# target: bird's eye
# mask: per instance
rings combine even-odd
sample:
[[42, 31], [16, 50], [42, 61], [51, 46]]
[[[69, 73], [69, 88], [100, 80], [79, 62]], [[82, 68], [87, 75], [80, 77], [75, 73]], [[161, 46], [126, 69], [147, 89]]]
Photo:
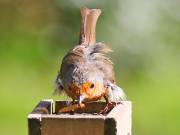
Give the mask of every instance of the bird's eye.
[[94, 84], [91, 84], [90, 87], [91, 89], [94, 88]]

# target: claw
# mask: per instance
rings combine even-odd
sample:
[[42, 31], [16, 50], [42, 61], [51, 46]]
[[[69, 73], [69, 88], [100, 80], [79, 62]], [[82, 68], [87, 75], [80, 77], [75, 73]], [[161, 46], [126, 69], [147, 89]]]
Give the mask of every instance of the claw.
[[107, 103], [107, 104], [104, 109], [99, 112], [99, 114], [105, 115], [106, 114], [110, 112], [117, 104], [116, 102], [111, 102]]

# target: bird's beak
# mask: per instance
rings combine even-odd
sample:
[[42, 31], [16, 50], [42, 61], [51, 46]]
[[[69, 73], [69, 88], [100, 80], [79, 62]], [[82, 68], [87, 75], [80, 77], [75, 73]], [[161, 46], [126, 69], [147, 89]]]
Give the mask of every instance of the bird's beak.
[[80, 105], [85, 98], [85, 95], [80, 95], [79, 99], [79, 103]]

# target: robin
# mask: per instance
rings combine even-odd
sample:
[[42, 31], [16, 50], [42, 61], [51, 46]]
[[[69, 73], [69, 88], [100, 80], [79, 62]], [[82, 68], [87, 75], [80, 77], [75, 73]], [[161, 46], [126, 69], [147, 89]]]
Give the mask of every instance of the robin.
[[82, 20], [81, 25], [80, 40], [78, 45], [77, 45], [67, 53], [63, 59], [60, 70], [55, 81], [56, 87], [54, 92], [57, 94], [61, 94], [64, 91], [67, 95], [73, 99], [73, 102], [77, 100], [79, 104], [99, 100], [103, 97], [106, 101], [107, 105], [102, 112], [103, 113], [107, 112], [113, 106], [117, 103], [123, 100], [126, 100], [126, 95], [120, 87], [116, 85], [115, 79], [115, 75], [113, 67], [113, 63], [111, 61], [106, 55], [107, 53], [113, 51], [102, 42], [96, 43], [95, 32], [97, 19], [101, 13], [101, 9], [94, 9], [82, 8], [81, 11]]

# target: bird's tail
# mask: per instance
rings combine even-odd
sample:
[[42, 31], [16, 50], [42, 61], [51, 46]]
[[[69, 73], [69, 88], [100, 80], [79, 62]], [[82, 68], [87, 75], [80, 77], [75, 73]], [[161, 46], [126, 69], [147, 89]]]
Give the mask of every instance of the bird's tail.
[[127, 97], [122, 88], [121, 88], [114, 84], [110, 84], [108, 87], [108, 93], [107, 97], [110, 102], [116, 102], [123, 101], [127, 100]]
[[97, 20], [100, 14], [101, 14], [101, 10], [99, 9], [93, 9], [83, 8], [81, 9], [81, 13], [82, 19], [81, 24], [80, 39], [79, 44], [83, 44], [88, 46], [91, 45], [95, 44], [96, 42], [96, 26]]

